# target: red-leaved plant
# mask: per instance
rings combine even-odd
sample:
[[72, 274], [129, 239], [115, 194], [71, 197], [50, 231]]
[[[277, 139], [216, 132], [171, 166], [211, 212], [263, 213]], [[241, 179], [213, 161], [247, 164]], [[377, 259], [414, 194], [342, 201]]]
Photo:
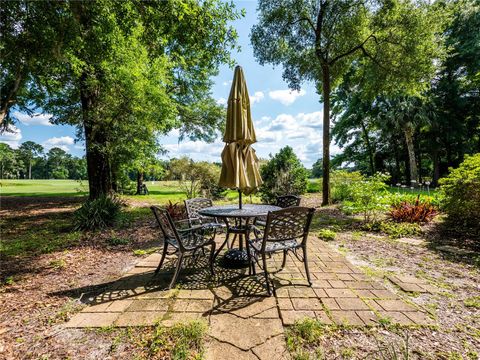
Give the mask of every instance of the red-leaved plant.
[[185, 210], [184, 205], [183, 205], [179, 203], [173, 203], [169, 201], [165, 208], [173, 220], [176, 221], [183, 219], [185, 216]]
[[428, 223], [437, 215], [437, 211], [435, 207], [431, 204], [427, 202], [420, 202], [418, 195], [416, 200], [414, 204], [405, 201], [398, 204], [392, 206], [387, 216], [392, 220], [398, 222], [421, 223]]

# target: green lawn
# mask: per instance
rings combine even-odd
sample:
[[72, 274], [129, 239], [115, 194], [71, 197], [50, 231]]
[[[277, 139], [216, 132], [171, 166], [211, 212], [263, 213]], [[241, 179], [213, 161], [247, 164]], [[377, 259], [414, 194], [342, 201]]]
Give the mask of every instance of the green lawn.
[[0, 195], [3, 196], [80, 196], [88, 194], [88, 185], [86, 181], [66, 180], [0, 180]]
[[[0, 196], [82, 196], [88, 194], [88, 185], [87, 181], [64, 180], [0, 180]], [[125, 195], [126, 198], [145, 201], [154, 204], [165, 203], [169, 201], [176, 202], [181, 202], [186, 198], [185, 194], [181, 189], [177, 181], [148, 181], [146, 184], [149, 190], [150, 195]], [[225, 200], [220, 202], [233, 202], [238, 200], [238, 192], [230, 190], [226, 192]], [[260, 202], [260, 198], [253, 196], [251, 200], [250, 197], [244, 196], [244, 203], [255, 202]]]

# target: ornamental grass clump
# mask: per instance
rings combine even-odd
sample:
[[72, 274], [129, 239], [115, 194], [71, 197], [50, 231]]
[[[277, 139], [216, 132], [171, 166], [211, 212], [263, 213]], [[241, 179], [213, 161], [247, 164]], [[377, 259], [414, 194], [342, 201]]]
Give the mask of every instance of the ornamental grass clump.
[[121, 210], [123, 203], [118, 197], [111, 195], [105, 195], [93, 200], [88, 200], [78, 209], [74, 213], [74, 230], [98, 230], [113, 226], [120, 216]]
[[390, 220], [397, 222], [420, 223], [428, 223], [436, 216], [437, 212], [436, 208], [431, 204], [427, 201], [420, 201], [420, 195], [418, 195], [415, 202], [411, 203], [407, 201], [403, 201], [392, 206], [387, 215]]

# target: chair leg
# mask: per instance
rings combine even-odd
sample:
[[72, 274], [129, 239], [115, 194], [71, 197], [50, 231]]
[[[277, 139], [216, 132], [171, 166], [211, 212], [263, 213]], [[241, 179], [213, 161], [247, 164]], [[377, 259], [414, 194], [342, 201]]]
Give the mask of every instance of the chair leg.
[[306, 247], [302, 247], [303, 253], [303, 257], [306, 274], [308, 282], [308, 283], [311, 287], [312, 283], [311, 280], [308, 266], [307, 251]]
[[169, 289], [171, 289], [175, 283], [178, 277], [179, 273], [180, 272], [184, 254], [182, 253], [180, 253], [180, 254], [177, 261], [178, 261], [177, 264], [173, 277], [169, 286]]
[[228, 248], [228, 242], [230, 234], [231, 233], [227, 233], [226, 235], [226, 239], [225, 240], [216, 252], [214, 256], [213, 262], [214, 262], [221, 251], [225, 246], [226, 244]]
[[159, 274], [158, 273], [162, 266], [166, 256], [168, 248], [168, 243], [166, 242], [165, 241], [162, 254], [161, 259], [157, 268], [155, 271], [155, 274]]
[[283, 259], [281, 267], [282, 271], [283, 270], [286, 264], [287, 254], [287, 250], [283, 250]]
[[267, 292], [270, 297], [272, 294], [270, 286], [268, 274], [267, 267], [267, 263], [265, 254], [262, 254], [263, 266], [264, 274], [266, 282], [267, 288]]
[[248, 241], [248, 238], [245, 239], [246, 245], [247, 257], [249, 265], [249, 275], [256, 275], [256, 271], [254, 266], [250, 250], [250, 245]]
[[211, 275], [213, 276], [215, 275], [214, 268], [214, 263], [216, 251], [215, 252], [216, 247], [216, 243], [214, 241], [211, 246], [210, 261], [210, 265]]

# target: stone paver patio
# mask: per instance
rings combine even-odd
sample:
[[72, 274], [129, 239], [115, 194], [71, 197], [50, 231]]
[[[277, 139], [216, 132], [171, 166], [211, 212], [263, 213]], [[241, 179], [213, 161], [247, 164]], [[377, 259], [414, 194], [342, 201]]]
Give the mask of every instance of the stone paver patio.
[[[285, 346], [284, 327], [306, 317], [315, 318], [326, 324], [361, 326], [374, 326], [386, 321], [403, 325], [430, 325], [434, 323], [424, 311], [404, 301], [382, 284], [373, 281], [325, 243], [314, 236], [309, 237], [309, 262], [313, 285], [308, 288], [304, 275], [303, 264], [291, 255], [284, 270], [271, 274], [276, 289], [275, 296], [266, 297], [263, 275], [245, 277], [245, 270], [228, 270], [217, 266], [215, 278], [210, 276], [207, 264], [202, 258], [183, 269], [176, 289], [166, 290], [172, 274], [174, 262], [171, 258], [157, 276], [152, 276], [160, 258], [159, 254], [153, 254], [144, 259], [117, 281], [98, 285], [86, 290], [80, 300], [89, 305], [67, 322], [66, 327], [142, 326], [151, 325], [159, 322], [165, 326], [195, 319], [204, 319], [209, 325], [209, 338], [207, 346], [207, 359], [284, 359], [289, 357]], [[280, 268], [281, 260], [280, 256], [270, 258], [269, 271]], [[395, 280], [408, 280], [411, 285], [413, 279], [398, 276]]]

